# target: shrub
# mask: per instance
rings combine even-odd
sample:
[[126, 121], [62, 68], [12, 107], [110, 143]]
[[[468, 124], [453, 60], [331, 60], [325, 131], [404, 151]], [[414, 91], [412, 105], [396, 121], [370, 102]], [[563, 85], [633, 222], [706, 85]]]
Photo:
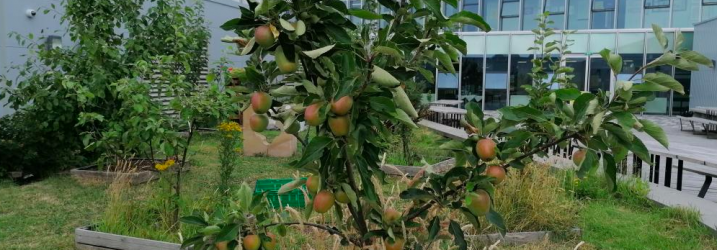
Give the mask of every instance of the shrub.
[[[54, 171], [62, 170], [85, 163], [86, 158], [81, 152], [81, 143], [77, 138], [57, 137], [53, 129], [49, 130], [40, 123], [47, 123], [46, 121], [38, 122], [38, 118], [33, 114], [34, 109], [30, 108], [25, 111], [19, 111], [13, 114], [0, 118], [0, 177], [12, 171], [20, 171], [27, 174], [42, 176]], [[72, 127], [62, 127], [58, 126], [56, 130], [73, 130]]]

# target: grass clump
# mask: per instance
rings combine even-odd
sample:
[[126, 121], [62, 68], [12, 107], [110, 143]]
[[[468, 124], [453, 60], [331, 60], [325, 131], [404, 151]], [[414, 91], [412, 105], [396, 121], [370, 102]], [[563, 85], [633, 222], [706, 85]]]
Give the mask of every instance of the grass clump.
[[[422, 161], [423, 159], [429, 164], [434, 164], [452, 157], [450, 151], [438, 149], [441, 145], [450, 140], [433, 132], [426, 128], [422, 127], [418, 129], [413, 129], [407, 132], [409, 136], [404, 140], [399, 133], [395, 134], [389, 141], [390, 143], [387, 152], [386, 163], [390, 164], [408, 166], [423, 166]], [[407, 146], [407, 150], [403, 149]]]

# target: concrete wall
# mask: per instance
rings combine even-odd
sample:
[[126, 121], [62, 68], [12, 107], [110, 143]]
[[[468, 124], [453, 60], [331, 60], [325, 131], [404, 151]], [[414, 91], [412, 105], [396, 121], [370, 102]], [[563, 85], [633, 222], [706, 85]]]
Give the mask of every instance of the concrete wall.
[[[42, 35], [57, 35], [63, 37], [63, 46], [69, 46], [73, 45], [66, 33], [67, 27], [60, 25], [60, 18], [63, 13], [61, 6], [61, 0], [0, 0], [0, 73], [13, 80], [17, 77], [17, 72], [7, 70], [10, 66], [24, 63], [27, 59], [23, 57], [29, 51], [14, 39], [8, 38], [7, 33], [16, 32], [26, 36], [32, 32], [36, 38]], [[236, 66], [244, 66], [247, 58], [225, 53], [230, 49], [237, 49], [220, 41], [221, 37], [235, 34], [218, 28], [226, 21], [240, 16], [239, 6], [247, 6], [246, 0], [203, 0], [205, 9], [205, 19], [211, 32], [210, 44], [208, 48], [210, 67], [221, 58], [225, 57]], [[39, 10], [44, 9], [51, 9], [51, 4], [55, 4], [59, 8], [56, 12], [51, 10], [47, 15], [40, 11], [32, 19], [26, 16], [26, 10], [31, 9]], [[0, 117], [14, 112], [5, 106], [6, 100], [1, 100], [0, 105]], [[195, 0], [185, 0], [189, 4], [193, 4]]]
[[[698, 106], [717, 107], [717, 69], [711, 69], [700, 65], [700, 70], [692, 72], [690, 96], [690, 108], [694, 108]], [[717, 60], [717, 46], [714, 44], [717, 39], [717, 17], [716, 19], [707, 20], [695, 25], [694, 42], [693, 50], [698, 52], [713, 60]]]

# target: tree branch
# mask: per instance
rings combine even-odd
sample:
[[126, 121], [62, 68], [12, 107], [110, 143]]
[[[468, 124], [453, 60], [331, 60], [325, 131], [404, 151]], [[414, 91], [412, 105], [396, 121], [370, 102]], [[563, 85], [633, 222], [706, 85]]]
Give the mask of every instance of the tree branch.
[[[578, 131], [564, 136], [552, 142], [547, 143], [524, 154], [500, 166], [504, 168], [509, 167], [511, 162], [519, 161], [523, 159], [531, 156], [538, 152], [543, 151], [562, 142], [566, 140], [571, 139], [578, 135]], [[431, 200], [413, 212], [405, 216], [404, 217], [404, 221], [410, 221], [414, 219], [424, 212], [431, 208], [432, 206], [436, 204], [436, 200]], [[465, 182], [459, 185], [456, 189], [447, 191], [440, 196], [443, 197], [449, 196], [457, 193], [457, 191], [462, 190], [465, 186]]]

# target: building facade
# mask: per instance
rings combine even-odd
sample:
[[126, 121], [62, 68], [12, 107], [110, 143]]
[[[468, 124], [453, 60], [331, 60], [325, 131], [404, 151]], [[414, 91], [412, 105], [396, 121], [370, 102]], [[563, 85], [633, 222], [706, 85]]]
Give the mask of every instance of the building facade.
[[[690, 108], [703, 107], [717, 107], [717, 98], [715, 98], [715, 93], [717, 93], [717, 68], [708, 68], [700, 65], [700, 71], [692, 72], [692, 82], [691, 89], [692, 93], [690, 97]], [[694, 50], [698, 51], [707, 57], [713, 60], [717, 59], [717, 46], [715, 46], [714, 41], [717, 41], [717, 18], [711, 18], [713, 19], [703, 21], [695, 25], [695, 35]]]
[[[48, 46], [58, 46], [69, 47], [73, 46], [67, 33], [67, 25], [61, 24], [60, 17], [63, 12], [61, 5], [62, 0], [0, 0], [0, 74], [4, 75], [11, 79], [16, 79], [18, 72], [8, 69], [13, 65], [23, 64], [26, 60], [25, 55], [29, 54], [27, 48], [7, 35], [12, 32], [16, 32], [26, 37], [33, 33], [35, 38], [42, 35], [48, 38]], [[244, 66], [247, 58], [234, 55], [227, 55], [228, 48], [236, 48], [220, 41], [221, 37], [228, 35], [233, 36], [233, 32], [221, 30], [220, 26], [225, 22], [240, 15], [239, 6], [248, 6], [245, 0], [203, 0], [205, 17], [211, 35], [208, 48], [208, 57], [210, 65], [225, 56], [228, 61], [238, 67]], [[10, 108], [5, 106], [6, 100], [0, 100], [0, 117], [14, 112]], [[53, 4], [59, 9], [45, 14], [43, 10], [50, 9]], [[194, 0], [187, 0], [187, 4], [193, 4]], [[31, 14], [34, 9], [35, 15]]]
[[[548, 10], [555, 30], [576, 30], [567, 38], [573, 41], [566, 64], [575, 69], [573, 80], [581, 90], [595, 92], [599, 90], [611, 91], [615, 85], [610, 68], [598, 54], [602, 49], [607, 48], [620, 54], [624, 59], [623, 71], [618, 74], [618, 78], [627, 78], [644, 65], [660, 56], [663, 52], [652, 32], [651, 25], [656, 24], [663, 28], [673, 47], [676, 33], [680, 32], [686, 37], [682, 47], [692, 49], [695, 28], [694, 24], [717, 16], [717, 0], [461, 0], [457, 9], [447, 4], [443, 6], [445, 15], [449, 16], [461, 10], [474, 12], [482, 16], [494, 30], [485, 34], [472, 26], [466, 26], [457, 31], [467, 43], [467, 52], [455, 66], [460, 74], [456, 75], [436, 71], [436, 84], [429, 91], [431, 100], [461, 100], [465, 103], [472, 101], [480, 103], [485, 110], [495, 110], [505, 106], [527, 103], [527, 94], [520, 86], [532, 83], [528, 74], [532, 67], [531, 59], [536, 55], [527, 49], [532, 46], [534, 37], [531, 30], [537, 27], [536, 16]], [[686, 94], [671, 93], [661, 93], [647, 105], [645, 114], [679, 115], [689, 110], [691, 72], [668, 66], [660, 66], [640, 73], [638, 77], [645, 73], [659, 71], [673, 76], [685, 86]], [[357, 5], [358, 0], [350, 0], [349, 6]], [[566, 39], [557, 34], [552, 40]]]

